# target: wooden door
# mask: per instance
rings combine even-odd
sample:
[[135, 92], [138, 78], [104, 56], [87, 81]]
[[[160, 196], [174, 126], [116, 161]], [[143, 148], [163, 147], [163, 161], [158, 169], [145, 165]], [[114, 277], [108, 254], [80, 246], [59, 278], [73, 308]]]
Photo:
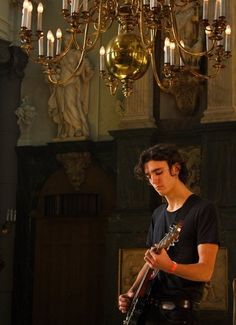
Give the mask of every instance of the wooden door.
[[97, 325], [102, 324], [102, 319], [104, 284], [104, 229], [105, 227], [103, 219], [96, 217], [92, 217], [80, 218], [41, 218], [36, 220], [36, 237], [34, 277], [33, 325]]

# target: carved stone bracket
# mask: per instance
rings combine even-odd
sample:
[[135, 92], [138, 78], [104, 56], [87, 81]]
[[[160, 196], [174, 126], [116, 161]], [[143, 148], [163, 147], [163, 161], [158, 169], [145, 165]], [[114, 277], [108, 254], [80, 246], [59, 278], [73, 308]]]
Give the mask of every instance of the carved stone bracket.
[[187, 180], [187, 185], [194, 194], [200, 195], [200, 176], [201, 156], [201, 152], [200, 147], [199, 147], [189, 146], [191, 147], [184, 148], [180, 150], [180, 151], [182, 155], [185, 159], [186, 163], [189, 173], [188, 182]]
[[86, 174], [86, 170], [89, 166], [91, 163], [91, 157], [90, 153], [86, 152], [79, 153], [75, 152], [71, 152], [71, 153], [58, 154], [56, 157], [59, 162], [61, 162], [69, 179], [70, 182], [75, 189], [75, 190], [79, 190], [81, 184], [84, 182]]
[[190, 73], [185, 73], [181, 80], [175, 85], [174, 86], [171, 92], [173, 95], [175, 99], [177, 107], [181, 114], [186, 116], [190, 116], [195, 114], [199, 95], [200, 93], [200, 88], [199, 81], [198, 81], [191, 76]]

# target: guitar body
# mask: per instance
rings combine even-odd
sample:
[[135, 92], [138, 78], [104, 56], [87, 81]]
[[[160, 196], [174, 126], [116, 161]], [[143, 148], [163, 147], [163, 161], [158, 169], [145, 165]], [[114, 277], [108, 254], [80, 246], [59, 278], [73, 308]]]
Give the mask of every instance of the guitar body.
[[[159, 270], [154, 270], [148, 267], [132, 300], [131, 305], [127, 314], [126, 318], [123, 322], [123, 325], [138, 325], [141, 317], [143, 314], [148, 303], [151, 289], [154, 278], [158, 274]], [[170, 230], [166, 236], [157, 244], [151, 249], [158, 254], [162, 248], [165, 248], [166, 250], [177, 241], [182, 227], [182, 223], [171, 226]]]
[[143, 313], [148, 302], [148, 295], [145, 296], [136, 298], [134, 302], [132, 307], [127, 314], [127, 316], [123, 323], [125, 325], [138, 325], [138, 323]]
[[150, 290], [151, 290], [153, 278], [153, 270], [149, 268], [148, 268], [145, 274], [145, 276], [143, 280], [142, 285], [139, 289], [139, 292], [133, 299], [130, 307], [125, 320], [123, 323], [125, 325], [137, 325], [140, 318], [143, 313], [148, 302]]

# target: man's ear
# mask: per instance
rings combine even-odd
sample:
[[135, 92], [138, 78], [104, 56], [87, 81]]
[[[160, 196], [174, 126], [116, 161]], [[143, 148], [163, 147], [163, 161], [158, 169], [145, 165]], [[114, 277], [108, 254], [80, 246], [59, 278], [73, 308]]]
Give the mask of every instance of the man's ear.
[[172, 165], [171, 172], [172, 176], [176, 176], [179, 175], [179, 174], [181, 167], [179, 163], [176, 163]]

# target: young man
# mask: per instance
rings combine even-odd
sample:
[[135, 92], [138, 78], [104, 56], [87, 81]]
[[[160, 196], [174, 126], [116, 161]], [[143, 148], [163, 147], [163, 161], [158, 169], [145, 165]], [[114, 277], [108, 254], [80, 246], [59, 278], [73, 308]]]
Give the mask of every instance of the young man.
[[[129, 320], [128, 325], [135, 324], [141, 325], [162, 324], [198, 324], [198, 309], [202, 296], [205, 282], [211, 279], [219, 246], [219, 231], [217, 214], [213, 204], [193, 194], [185, 185], [188, 173], [185, 163], [175, 146], [160, 144], [143, 151], [135, 168], [135, 173], [139, 178], [146, 179], [159, 195], [165, 198], [167, 203], [160, 206], [154, 211], [147, 238], [147, 244], [149, 248], [146, 252], [144, 257], [145, 263], [129, 291], [119, 296], [119, 308], [122, 313], [129, 311], [132, 300], [147, 270], [154, 270], [152, 277], [151, 290], [140, 317], [133, 323]], [[164, 248], [157, 252], [152, 248], [155, 244], [159, 243], [169, 230], [171, 225], [181, 221], [182, 225], [178, 240], [174, 246], [170, 246], [168, 250]]]

